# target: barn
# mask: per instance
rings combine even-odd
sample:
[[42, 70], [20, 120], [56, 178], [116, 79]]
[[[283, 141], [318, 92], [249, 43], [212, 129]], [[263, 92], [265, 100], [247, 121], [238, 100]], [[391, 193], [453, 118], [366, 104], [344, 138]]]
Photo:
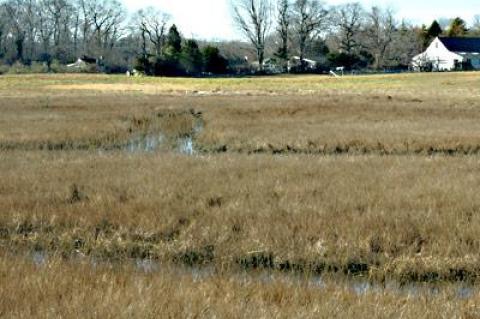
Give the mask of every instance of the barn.
[[416, 56], [412, 60], [412, 65], [415, 70], [420, 71], [444, 71], [480, 69], [480, 38], [474, 38], [444, 37], [437, 37], [430, 45], [426, 51]]

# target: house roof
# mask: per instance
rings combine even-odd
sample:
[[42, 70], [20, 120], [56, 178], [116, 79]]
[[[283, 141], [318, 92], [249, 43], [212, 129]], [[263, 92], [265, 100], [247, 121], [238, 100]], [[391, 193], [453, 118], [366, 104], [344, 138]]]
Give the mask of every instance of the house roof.
[[457, 37], [439, 37], [440, 41], [444, 44], [449, 51], [456, 52], [466, 52], [464, 53], [480, 52], [480, 38], [471, 38], [465, 37], [461, 38]]
[[84, 55], [80, 58], [83, 62], [93, 64], [97, 63], [97, 59], [95, 58]]

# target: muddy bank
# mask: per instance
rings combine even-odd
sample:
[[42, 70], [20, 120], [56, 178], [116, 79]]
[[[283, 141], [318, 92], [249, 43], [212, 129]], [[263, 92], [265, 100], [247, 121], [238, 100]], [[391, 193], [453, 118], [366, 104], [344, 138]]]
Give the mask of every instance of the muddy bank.
[[[473, 285], [479, 283], [480, 269], [477, 262], [469, 260], [457, 261], [455, 265], [445, 259], [444, 264], [432, 266], [427, 260], [416, 258], [407, 259], [400, 258], [383, 261], [379, 259], [364, 259], [352, 258], [344, 261], [333, 258], [311, 259], [306, 255], [304, 259], [294, 260], [284, 259], [273, 253], [264, 252], [248, 253], [232, 252], [228, 254], [220, 253], [216, 247], [212, 245], [202, 246], [198, 248], [183, 249], [175, 245], [174, 239], [176, 235], [174, 231], [147, 237], [126, 238], [116, 240], [104, 238], [93, 241], [77, 235], [70, 238], [49, 236], [40, 239], [38, 235], [29, 238], [28, 229], [23, 230], [23, 239], [17, 236], [9, 240], [9, 234], [4, 228], [0, 245], [7, 248], [3, 250], [13, 254], [21, 254], [26, 251], [36, 263], [41, 264], [51, 256], [60, 256], [67, 259], [80, 257], [88, 259], [111, 262], [128, 262], [132, 260], [138, 260], [151, 263], [152, 268], [165, 263], [191, 267], [210, 267], [226, 269], [236, 271], [264, 271], [282, 274], [302, 276], [338, 276], [344, 278], [366, 278], [372, 283], [382, 285], [389, 281], [397, 282], [402, 285], [413, 283], [463, 283]], [[112, 233], [114, 237], [119, 236]]]
[[217, 153], [232, 153], [254, 155], [258, 154], [273, 155], [316, 155], [321, 156], [344, 155], [368, 155], [391, 156], [406, 156], [410, 155], [427, 156], [472, 156], [480, 154], [480, 145], [468, 145], [453, 147], [446, 146], [446, 147], [426, 145], [412, 147], [404, 146], [399, 147], [397, 146], [385, 145], [381, 143], [371, 145], [367, 144], [362, 144], [354, 143], [352, 144], [334, 144], [299, 146], [290, 145], [280, 146], [267, 145], [260, 147], [245, 147], [233, 146], [225, 144], [211, 145], [199, 144], [198, 149], [200, 153], [208, 154]]

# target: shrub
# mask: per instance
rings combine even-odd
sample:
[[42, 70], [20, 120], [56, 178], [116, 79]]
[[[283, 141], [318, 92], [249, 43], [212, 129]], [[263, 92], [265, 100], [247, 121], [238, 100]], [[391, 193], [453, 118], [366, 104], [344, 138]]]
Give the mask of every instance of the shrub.
[[204, 59], [204, 64], [205, 72], [209, 73], [218, 74], [223, 74], [227, 73], [227, 67], [228, 63], [226, 59], [221, 55], [218, 48], [211, 46], [206, 46], [202, 51]]
[[17, 61], [8, 69], [8, 73], [13, 74], [25, 74], [30, 73], [30, 67], [26, 66], [21, 63]]
[[0, 67], [0, 75], [5, 74], [9, 72], [9, 66], [4, 64], [1, 64]]
[[68, 70], [66, 66], [62, 64], [57, 60], [53, 60], [50, 66], [50, 71], [54, 73], [64, 73], [68, 72]]
[[30, 72], [33, 73], [47, 73], [49, 72], [48, 65], [47, 67], [46, 63], [36, 62], [32, 62], [31, 66], [30, 67]]

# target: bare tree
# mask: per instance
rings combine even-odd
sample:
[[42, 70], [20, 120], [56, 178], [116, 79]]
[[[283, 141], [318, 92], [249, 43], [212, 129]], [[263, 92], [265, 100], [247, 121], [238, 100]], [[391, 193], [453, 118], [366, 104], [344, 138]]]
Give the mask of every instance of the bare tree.
[[[141, 53], [146, 63], [151, 63], [151, 56], [163, 56], [169, 17], [165, 13], [151, 7], [138, 11], [127, 34], [126, 13], [121, 0], [0, 0], [0, 58], [2, 63], [11, 64], [19, 61], [25, 64], [38, 61], [49, 63], [56, 59], [65, 64], [81, 54], [97, 58], [104, 57], [104, 62], [116, 70], [132, 66]], [[398, 26], [390, 9], [373, 8], [366, 13], [357, 2], [336, 7], [332, 15], [321, 0], [230, 0], [235, 23], [254, 48], [260, 70], [263, 70], [266, 54], [275, 56], [286, 63], [294, 49], [299, 52], [302, 69], [306, 67], [305, 57], [310, 57], [321, 60], [330, 49], [358, 57], [351, 60], [362, 65], [371, 63], [374, 68], [400, 65], [405, 66], [418, 50], [418, 28], [405, 24]], [[253, 51], [245, 51], [235, 48], [230, 56], [237, 66], [242, 66], [248, 57], [252, 59]], [[476, 17], [469, 35], [480, 34], [480, 16]], [[333, 31], [327, 38], [326, 34], [333, 26]], [[199, 51], [191, 44], [192, 53]], [[269, 30], [274, 21], [276, 30]], [[339, 61], [347, 57], [338, 54]], [[272, 9], [272, 3], [276, 3], [276, 10]]]
[[263, 64], [265, 57], [266, 37], [271, 25], [271, 5], [270, 0], [233, 0], [232, 3], [234, 20], [237, 26], [255, 48], [260, 70], [263, 70]]
[[135, 14], [133, 18], [131, 28], [133, 34], [139, 30], [140, 34], [141, 59], [138, 61], [143, 64], [143, 68], [144, 72], [147, 72], [149, 65], [149, 48], [148, 37], [147, 33], [148, 29], [143, 19], [143, 11], [141, 10]]
[[23, 4], [24, 26], [26, 31], [25, 42], [25, 50], [24, 48], [25, 57], [29, 60], [34, 59], [36, 51], [37, 27], [37, 15], [38, 5], [36, 0], [24, 0]]
[[51, 54], [51, 39], [54, 31], [52, 25], [49, 13], [49, 11], [46, 6], [42, 5], [44, 3], [39, 3], [38, 12], [37, 11], [38, 17], [37, 26], [41, 42], [41, 51], [45, 56]]
[[162, 12], [152, 7], [148, 7], [138, 11], [133, 15], [131, 25], [131, 32], [134, 34], [139, 34], [140, 42], [141, 52], [137, 51], [136, 55], [140, 54], [141, 58], [137, 61], [141, 63], [144, 72], [148, 73], [149, 67], [149, 57], [154, 54], [158, 59], [162, 54], [166, 35], [165, 35], [168, 22], [170, 18], [168, 14]]
[[296, 0], [293, 7], [294, 23], [294, 27], [298, 41], [299, 52], [301, 65], [304, 70], [305, 64], [304, 60], [308, 44], [317, 36], [321, 33], [322, 29], [327, 26], [327, 19], [329, 12], [321, 1], [317, 0]]
[[[71, 17], [73, 13], [73, 8], [69, 0], [41, 0], [40, 5], [43, 10], [43, 14], [42, 21], [44, 33], [42, 37], [48, 36], [48, 42], [53, 48], [53, 56], [57, 59], [64, 61], [66, 61], [69, 57], [71, 33]], [[49, 31], [45, 32], [45, 29]]]
[[360, 46], [359, 42], [359, 38], [364, 20], [364, 11], [360, 3], [348, 3], [337, 7], [334, 14], [334, 23], [338, 29], [339, 47], [340, 50], [345, 53], [351, 55], [355, 54], [357, 50]]
[[84, 51], [98, 55], [102, 55], [109, 51], [113, 46], [115, 42], [119, 38], [122, 27], [122, 22], [124, 21], [126, 13], [122, 3], [116, 0], [80, 0], [83, 17], [83, 31], [85, 43], [89, 46], [88, 51], [86, 47]]
[[77, 3], [72, 3], [73, 19], [72, 44], [73, 45], [72, 52], [75, 56], [78, 54], [79, 46], [79, 38], [81, 22], [81, 13], [80, 8], [77, 1]]
[[480, 14], [476, 15], [475, 15], [473, 20], [472, 27], [470, 31], [475, 35], [480, 35]]
[[364, 33], [364, 44], [374, 58], [374, 68], [379, 69], [385, 65], [385, 57], [388, 50], [394, 39], [394, 36], [397, 28], [397, 24], [394, 18], [393, 11], [388, 8], [383, 10], [378, 7], [373, 7], [367, 16], [367, 24]]
[[289, 40], [291, 19], [292, 17], [290, 0], [277, 0], [277, 32], [280, 39], [280, 45], [276, 54], [284, 63], [284, 68], [287, 69], [287, 62], [289, 59]]
[[24, 4], [23, 0], [9, 0], [3, 4], [6, 15], [8, 22], [8, 31], [7, 31], [14, 41], [15, 51], [15, 59], [24, 62], [24, 50], [25, 42], [27, 31], [25, 27], [25, 17]]
[[[125, 47], [129, 47], [129, 43], [136, 41], [134, 37], [124, 37], [124, 24], [126, 16], [121, 0], [0, 0], [0, 58], [2, 63], [11, 64], [17, 61], [27, 64], [36, 61], [40, 61], [49, 63], [56, 59], [61, 63], [67, 63], [81, 53], [98, 57], [103, 56], [116, 62], [130, 61], [122, 48], [116, 48], [122, 38], [127, 39], [121, 43]], [[152, 32], [152, 40], [155, 41], [154, 36]]]
[[1, 3], [0, 8], [0, 58], [4, 57], [6, 52], [5, 43], [5, 39], [7, 31], [7, 25], [6, 21], [7, 19], [7, 15], [5, 9], [5, 5]]
[[388, 47], [386, 52], [384, 64], [387, 66], [392, 66], [397, 67], [408, 68], [411, 62], [413, 57], [421, 52], [423, 48], [423, 41], [418, 37], [417, 30], [406, 22], [402, 20], [402, 22], [398, 28], [394, 33], [392, 43]]
[[146, 42], [147, 37], [152, 44], [154, 48], [156, 57], [161, 55], [165, 40], [165, 35], [170, 17], [169, 15], [152, 7], [147, 7], [149, 8], [139, 10], [134, 17], [134, 24], [138, 25], [141, 33], [144, 38], [145, 50], [147, 45]]
[[90, 18], [90, 14], [88, 9], [86, 0], [77, 0], [76, 4], [78, 12], [79, 17], [78, 26], [81, 32], [82, 46], [82, 50], [81, 50], [84, 54], [88, 52], [90, 33], [92, 23]]

